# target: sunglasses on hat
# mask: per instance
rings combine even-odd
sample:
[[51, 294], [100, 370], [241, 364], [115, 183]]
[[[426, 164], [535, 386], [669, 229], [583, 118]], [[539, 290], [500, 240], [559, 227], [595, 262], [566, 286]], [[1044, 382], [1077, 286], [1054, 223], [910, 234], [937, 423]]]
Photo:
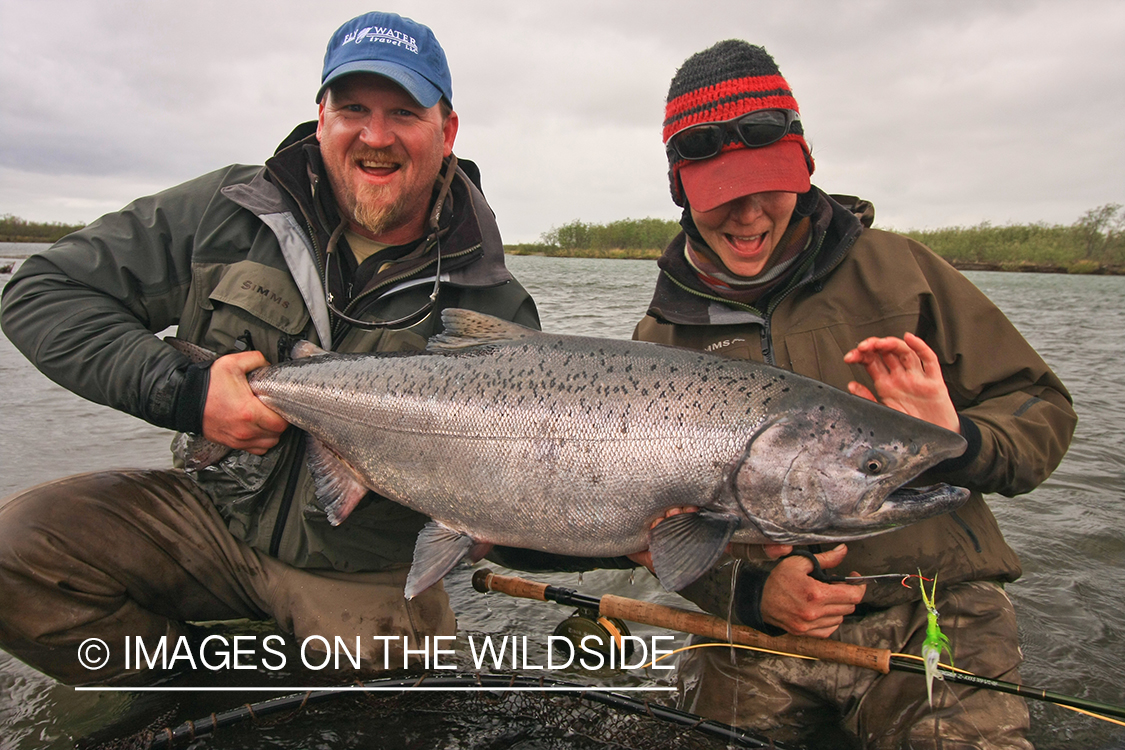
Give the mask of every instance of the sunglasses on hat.
[[683, 159], [692, 161], [708, 159], [719, 154], [727, 140], [727, 134], [733, 132], [744, 145], [750, 148], [759, 148], [778, 142], [792, 130], [801, 135], [800, 114], [793, 110], [783, 109], [762, 109], [721, 122], [699, 124], [684, 129], [670, 138], [666, 149]]

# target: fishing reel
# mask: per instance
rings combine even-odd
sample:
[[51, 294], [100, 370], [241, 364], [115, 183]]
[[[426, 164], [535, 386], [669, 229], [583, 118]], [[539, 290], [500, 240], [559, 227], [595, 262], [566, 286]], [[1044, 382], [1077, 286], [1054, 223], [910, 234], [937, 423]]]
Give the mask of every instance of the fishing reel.
[[632, 640], [624, 638], [631, 635], [625, 621], [617, 618], [609, 618], [599, 615], [597, 610], [580, 607], [569, 617], [557, 625], [552, 635], [565, 638], [572, 644], [575, 653], [591, 652], [599, 654], [608, 659], [611, 655], [611, 644], [618, 663], [622, 661], [622, 651], [626, 658], [632, 655], [634, 648]]

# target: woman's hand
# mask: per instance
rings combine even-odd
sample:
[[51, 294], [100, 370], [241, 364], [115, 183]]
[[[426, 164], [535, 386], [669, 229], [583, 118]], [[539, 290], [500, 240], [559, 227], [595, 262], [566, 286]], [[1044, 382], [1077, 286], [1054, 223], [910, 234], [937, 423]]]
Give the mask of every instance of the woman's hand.
[[[845, 616], [851, 614], [864, 595], [867, 586], [847, 583], [827, 584], [810, 577], [813, 567], [809, 559], [802, 557], [789, 557], [780, 561], [768, 577], [762, 591], [761, 614], [764, 622], [781, 628], [791, 634], [827, 638], [839, 627]], [[846, 546], [841, 544], [832, 550], [815, 555], [823, 570], [840, 565], [847, 552]]]
[[865, 339], [843, 357], [847, 364], [862, 364], [873, 381], [878, 398], [866, 387], [854, 381], [847, 387], [852, 394], [874, 401], [880, 401], [889, 407], [953, 431], [960, 433], [960, 422], [942, 375], [939, 361], [931, 348], [919, 337], [906, 332], [904, 339], [890, 337]]

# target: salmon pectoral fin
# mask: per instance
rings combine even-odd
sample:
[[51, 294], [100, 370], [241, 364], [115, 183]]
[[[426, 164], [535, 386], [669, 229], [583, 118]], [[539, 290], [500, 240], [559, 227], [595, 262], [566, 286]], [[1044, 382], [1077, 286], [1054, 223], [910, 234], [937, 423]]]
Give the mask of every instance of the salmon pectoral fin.
[[355, 472], [328, 447], [312, 435], [306, 435], [307, 463], [314, 482], [314, 489], [318, 506], [325, 511], [331, 525], [337, 526], [350, 514], [369, 490], [359, 480]]
[[[436, 521], [430, 521], [420, 532], [416, 541], [412, 566], [408, 574], [405, 589], [406, 598], [411, 599], [440, 580], [456, 566], [464, 557], [472, 552], [481, 550], [470, 536], [451, 529]], [[481, 556], [487, 551], [483, 549]]]
[[649, 545], [655, 573], [665, 590], [676, 591], [693, 582], [713, 566], [723, 554], [732, 535], [741, 523], [737, 515], [716, 513], [705, 510], [693, 513], [683, 513], [664, 519], [649, 531]]

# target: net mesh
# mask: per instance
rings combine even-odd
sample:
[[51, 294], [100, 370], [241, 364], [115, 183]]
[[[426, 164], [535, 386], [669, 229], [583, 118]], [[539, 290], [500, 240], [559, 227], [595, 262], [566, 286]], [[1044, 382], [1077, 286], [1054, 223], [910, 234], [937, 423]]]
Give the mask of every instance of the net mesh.
[[396, 691], [386, 692], [330, 692], [291, 696], [253, 704], [177, 724], [167, 723], [175, 709], [131, 732], [120, 727], [77, 744], [85, 750], [133, 750], [141, 748], [209, 748], [404, 747], [479, 750], [495, 748], [521, 748], [541, 750], [582, 750], [598, 748], [666, 748], [690, 750], [735, 747], [775, 747], [766, 741], [730, 727], [671, 709], [651, 698], [615, 693], [524, 692]]

